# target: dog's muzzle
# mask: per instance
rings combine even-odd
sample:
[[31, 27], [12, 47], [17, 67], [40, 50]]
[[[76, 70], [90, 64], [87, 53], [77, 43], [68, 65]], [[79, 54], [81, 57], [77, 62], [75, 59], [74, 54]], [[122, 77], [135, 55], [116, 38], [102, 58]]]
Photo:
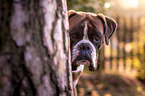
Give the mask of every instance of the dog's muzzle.
[[81, 41], [73, 47], [72, 54], [72, 70], [77, 70], [77, 67], [81, 65], [85, 65], [88, 66], [88, 67], [90, 71], [94, 71], [96, 68], [96, 50], [93, 45], [92, 43], [87, 40], [87, 42]]

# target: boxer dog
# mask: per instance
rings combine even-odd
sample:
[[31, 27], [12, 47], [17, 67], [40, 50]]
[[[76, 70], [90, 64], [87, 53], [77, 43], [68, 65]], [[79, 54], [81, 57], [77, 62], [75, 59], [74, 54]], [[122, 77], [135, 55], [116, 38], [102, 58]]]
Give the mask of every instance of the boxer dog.
[[97, 14], [82, 12], [77, 12], [73, 10], [69, 10], [71, 11], [68, 11], [69, 21], [69, 25], [70, 43], [71, 55], [72, 65], [73, 83], [74, 87], [75, 87], [82, 72], [83, 72], [84, 66], [85, 65], [87, 66], [90, 71], [94, 71], [97, 67], [97, 63], [98, 55], [100, 49], [104, 42], [108, 45], [109, 44], [109, 40], [115, 32], [117, 27], [117, 25], [116, 21], [111, 18], [107, 17], [102, 14]]

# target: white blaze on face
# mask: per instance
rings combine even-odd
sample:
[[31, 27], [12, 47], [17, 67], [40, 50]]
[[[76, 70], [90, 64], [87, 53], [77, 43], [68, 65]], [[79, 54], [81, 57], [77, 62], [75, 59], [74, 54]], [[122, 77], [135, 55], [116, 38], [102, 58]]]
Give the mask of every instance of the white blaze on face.
[[84, 34], [84, 35], [83, 39], [88, 40], [88, 34], [87, 36], [88, 29], [88, 25], [87, 27], [88, 21], [85, 21]]
[[[90, 45], [92, 49], [92, 53], [91, 54], [92, 62], [95, 69], [97, 66], [96, 67], [97, 63], [96, 65], [97, 61], [97, 57], [98, 57], [96, 53], [96, 49], [94, 45], [89, 41], [88, 36], [88, 21], [85, 21], [85, 25], [83, 33], [84, 31], [84, 35], [82, 40], [81, 40], [77, 43], [76, 44], [73, 48], [72, 53], [72, 61], [76, 59], [79, 54], [79, 52], [78, 48], [79, 50], [78, 46], [83, 43], [91, 44]], [[88, 64], [88, 66], [89, 66], [89, 65]]]

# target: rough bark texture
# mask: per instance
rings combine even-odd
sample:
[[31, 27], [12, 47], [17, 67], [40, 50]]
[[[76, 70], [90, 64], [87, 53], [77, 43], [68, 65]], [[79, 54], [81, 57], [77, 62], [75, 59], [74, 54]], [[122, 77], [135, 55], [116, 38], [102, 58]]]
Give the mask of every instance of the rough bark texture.
[[66, 0], [16, 0], [10, 1], [4, 0], [0, 0], [0, 96], [73, 96], [72, 85], [72, 78], [71, 73], [69, 45], [68, 30], [67, 10], [66, 7]]

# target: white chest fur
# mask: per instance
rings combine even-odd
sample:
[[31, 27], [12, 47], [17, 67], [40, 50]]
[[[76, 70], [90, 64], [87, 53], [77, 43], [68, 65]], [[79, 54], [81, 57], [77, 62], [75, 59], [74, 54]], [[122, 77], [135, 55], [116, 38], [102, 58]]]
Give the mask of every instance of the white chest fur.
[[75, 87], [77, 83], [80, 76], [83, 71], [84, 67], [84, 65], [80, 65], [77, 69], [78, 70], [72, 71], [73, 79], [73, 84]]

